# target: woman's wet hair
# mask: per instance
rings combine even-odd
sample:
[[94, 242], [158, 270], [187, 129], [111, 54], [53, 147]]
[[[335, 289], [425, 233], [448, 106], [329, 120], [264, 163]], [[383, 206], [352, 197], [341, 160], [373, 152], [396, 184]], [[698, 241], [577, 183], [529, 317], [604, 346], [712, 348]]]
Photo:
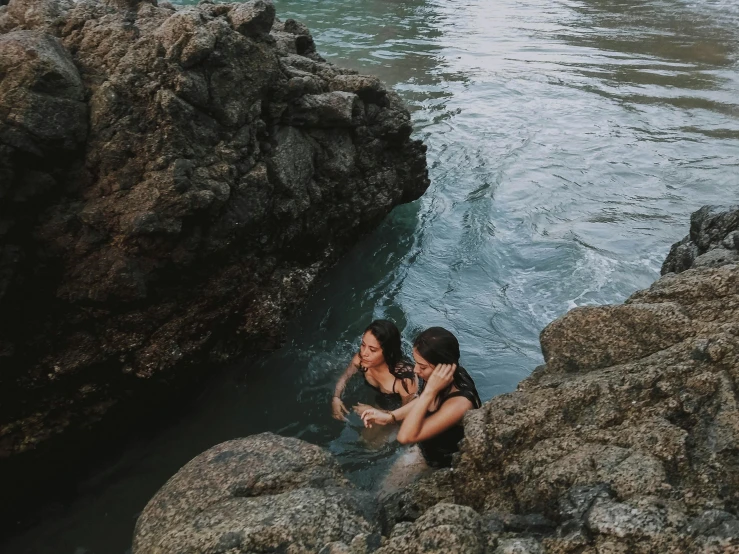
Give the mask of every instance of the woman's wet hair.
[[444, 364], [454, 364], [459, 362], [460, 354], [459, 342], [455, 336], [449, 331], [441, 327], [431, 327], [422, 332], [415, 340], [413, 346], [423, 358], [433, 365]]
[[[421, 357], [433, 365], [444, 364], [457, 364], [452, 383], [446, 390], [441, 393], [442, 398], [449, 395], [453, 384], [459, 391], [470, 391], [474, 399], [473, 404], [476, 409], [482, 405], [473, 380], [466, 370], [459, 364], [460, 354], [459, 342], [453, 333], [441, 327], [431, 327], [422, 332], [414, 341], [413, 346]], [[419, 386], [419, 393], [423, 387]]]
[[378, 341], [382, 350], [384, 359], [386, 363], [391, 370], [398, 364], [402, 357], [400, 332], [395, 324], [388, 320], [380, 319], [372, 322], [365, 330], [363, 334], [370, 332]]
[[377, 340], [382, 350], [384, 359], [388, 367], [391, 374], [400, 380], [406, 391], [410, 390], [406, 381], [409, 380], [407, 371], [403, 372], [402, 354], [401, 345], [401, 335], [396, 325], [388, 320], [380, 319], [372, 322], [365, 330], [363, 334], [370, 332]]

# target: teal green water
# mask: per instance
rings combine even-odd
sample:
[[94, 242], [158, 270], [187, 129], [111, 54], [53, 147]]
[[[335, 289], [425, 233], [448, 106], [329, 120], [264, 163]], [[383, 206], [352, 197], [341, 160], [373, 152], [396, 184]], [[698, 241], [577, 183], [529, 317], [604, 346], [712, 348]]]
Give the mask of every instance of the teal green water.
[[[219, 376], [176, 424], [132, 445], [120, 460], [100, 469], [79, 487], [79, 497], [55, 508], [44, 521], [9, 544], [9, 552], [86, 554], [123, 553], [128, 548], [136, 515], [159, 486], [193, 455], [223, 440], [267, 430], [303, 438], [331, 449], [357, 484], [371, 489], [398, 451], [392, 444], [372, 450], [361, 441], [357, 419], [343, 425], [330, 419], [327, 407], [334, 381], [357, 345], [360, 332], [375, 317], [389, 317], [399, 323], [407, 346], [416, 332], [430, 325], [442, 325], [459, 334], [465, 364], [477, 382], [483, 399], [511, 390], [542, 360], [537, 335], [548, 322], [576, 306], [620, 302], [655, 279], [670, 245], [687, 233], [689, 214], [705, 203], [736, 203], [739, 199], [739, 5], [729, 1], [631, 0], [627, 1], [461, 0], [277, 0], [278, 15], [303, 20], [312, 30], [321, 54], [334, 63], [378, 75], [403, 96], [413, 112], [417, 136], [427, 143], [432, 186], [421, 200], [398, 209], [328, 274], [290, 328], [285, 347], [263, 359], [247, 360]], [[352, 400], [368, 398], [360, 386], [349, 393]]]

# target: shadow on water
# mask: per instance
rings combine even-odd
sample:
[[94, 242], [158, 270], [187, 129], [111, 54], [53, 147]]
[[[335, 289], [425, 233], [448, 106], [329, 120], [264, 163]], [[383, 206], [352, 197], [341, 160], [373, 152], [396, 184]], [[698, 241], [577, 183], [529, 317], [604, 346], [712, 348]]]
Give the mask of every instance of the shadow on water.
[[[392, 302], [393, 291], [404, 279], [403, 261], [413, 249], [418, 203], [397, 208], [377, 230], [359, 244], [321, 280], [312, 296], [289, 327], [285, 346], [275, 353], [244, 361], [219, 373], [189, 406], [178, 408], [179, 414], [167, 427], [147, 434], [146, 438], [131, 441], [120, 458], [96, 469], [92, 475], [77, 485], [75, 498], [46, 499], [46, 520], [2, 546], [3, 552], [88, 554], [127, 551], [136, 517], [155, 491], [188, 460], [213, 445], [230, 439], [267, 431], [301, 438], [328, 448], [344, 462], [347, 474], [363, 487], [371, 488], [394, 457], [395, 447], [387, 445], [370, 452], [361, 441], [359, 419], [352, 415], [348, 424], [337, 422], [330, 417], [329, 405], [335, 380], [358, 346], [358, 337], [372, 318], [390, 317], [404, 328], [403, 315]], [[346, 394], [347, 404], [374, 401], [372, 396], [356, 378]]]

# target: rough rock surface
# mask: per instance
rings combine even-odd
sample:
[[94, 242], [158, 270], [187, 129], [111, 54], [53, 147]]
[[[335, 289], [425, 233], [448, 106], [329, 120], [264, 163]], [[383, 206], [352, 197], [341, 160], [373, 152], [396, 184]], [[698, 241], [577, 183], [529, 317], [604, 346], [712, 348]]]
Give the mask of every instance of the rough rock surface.
[[[350, 532], [333, 539], [333, 526], [341, 512], [355, 516], [360, 505], [345, 513], [351, 503], [366, 501], [365, 508], [374, 510], [373, 500], [338, 495], [338, 503], [327, 506], [320, 495], [314, 498], [329, 524], [324, 528], [313, 520], [298, 518], [290, 502], [305, 502], [304, 497], [237, 508], [224, 500], [217, 516], [194, 516], [177, 503], [180, 498], [212, 498], [212, 486], [192, 461], [154, 498], [139, 522], [135, 554], [195, 551], [193, 545], [204, 545], [202, 552], [275, 551], [277, 543], [261, 542], [262, 520], [254, 514], [265, 505], [280, 529], [269, 536], [288, 537], [281, 525], [287, 516], [306, 525], [289, 536], [297, 553], [310, 546], [323, 554], [425, 554], [455, 552], [475, 554], [739, 553], [739, 408], [736, 383], [739, 379], [739, 266], [727, 255], [723, 265], [701, 265], [698, 255], [691, 269], [665, 275], [647, 290], [637, 292], [622, 306], [607, 306], [573, 310], [543, 330], [541, 340], [546, 362], [520, 384], [517, 391], [495, 398], [465, 417], [465, 440], [452, 468], [433, 473], [380, 502], [376, 519], [367, 515], [368, 527], [354, 520]], [[327, 491], [341, 478], [328, 454], [311, 458], [326, 467], [299, 473], [304, 454], [276, 454], [285, 457], [285, 488], [318, 482]], [[734, 224], [721, 224], [722, 233], [715, 233], [716, 225], [704, 225], [695, 236], [696, 243], [733, 245]], [[262, 490], [272, 491], [275, 482], [269, 472], [245, 466], [242, 488], [252, 491], [263, 478]], [[711, 213], [715, 221], [731, 221], [732, 216], [704, 207], [692, 221]], [[223, 547], [224, 533], [237, 529], [238, 540], [232, 551]], [[261, 437], [258, 453], [288, 439]], [[224, 471], [227, 482], [239, 471]], [[217, 485], [218, 492], [235, 487]]]
[[375, 531], [372, 497], [350, 487], [330, 454], [317, 447], [296, 439], [280, 437], [267, 433], [217, 445], [189, 462], [153, 497], [138, 519], [134, 535], [133, 554], [199, 554], [263, 552], [316, 553], [328, 544], [379, 544], [379, 534]]
[[484, 519], [474, 510], [468, 507], [443, 502], [437, 504], [428, 510], [413, 523], [396, 525], [386, 545], [377, 550], [377, 554], [399, 554], [463, 552], [473, 554], [483, 554], [488, 548], [487, 540], [491, 536], [486, 532]]
[[712, 206], [705, 206], [691, 215], [690, 233], [681, 241], [673, 245], [662, 267], [661, 274], [672, 272], [678, 273], [692, 267], [706, 267], [717, 266], [739, 262], [739, 206], [734, 206], [728, 209], [724, 209]]
[[176, 10], [168, 2], [129, 0], [10, 0], [0, 11], [0, 314], [0, 459], [31, 450], [66, 431], [90, 426], [128, 397], [191, 374], [190, 369], [221, 364], [251, 349], [276, 347], [284, 321], [306, 295], [316, 276], [398, 204], [416, 199], [428, 186], [424, 146], [411, 138], [410, 116], [398, 97], [376, 79], [332, 66], [318, 55], [308, 29], [297, 21], [277, 21], [272, 2], [211, 3]]
[[[550, 324], [540, 335], [546, 363], [518, 385], [518, 391], [495, 398], [466, 418], [466, 436], [446, 497], [481, 511], [524, 515], [539, 514], [557, 529], [539, 528], [541, 543], [547, 552], [739, 552], [739, 408], [736, 390], [739, 382], [739, 269], [734, 238], [739, 221], [739, 209], [724, 211], [706, 207], [692, 215], [690, 237], [674, 246], [662, 270], [667, 272], [647, 290], [636, 292], [621, 306], [577, 308]], [[712, 263], [701, 263], [702, 258], [721, 249], [732, 253], [712, 257]], [[688, 248], [695, 254], [685, 266]]]

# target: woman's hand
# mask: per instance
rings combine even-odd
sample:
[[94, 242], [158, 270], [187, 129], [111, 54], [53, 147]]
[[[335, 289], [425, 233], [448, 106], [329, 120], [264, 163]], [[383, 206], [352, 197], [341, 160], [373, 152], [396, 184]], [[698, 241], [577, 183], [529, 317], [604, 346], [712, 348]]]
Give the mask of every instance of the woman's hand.
[[374, 424], [381, 425], [388, 425], [394, 421], [392, 415], [388, 412], [374, 408], [369, 408], [362, 413], [362, 419], [366, 428], [372, 428]]
[[436, 395], [447, 387], [452, 383], [457, 364], [437, 364], [435, 368], [426, 384], [424, 391], [428, 391], [429, 394]]
[[368, 410], [373, 409], [373, 406], [362, 403], [358, 403], [353, 407], [353, 410], [358, 416], [362, 417], [364, 413]]
[[345, 415], [349, 413], [349, 411], [346, 407], [342, 401], [337, 395], [332, 398], [332, 417], [340, 421], [346, 421]]

